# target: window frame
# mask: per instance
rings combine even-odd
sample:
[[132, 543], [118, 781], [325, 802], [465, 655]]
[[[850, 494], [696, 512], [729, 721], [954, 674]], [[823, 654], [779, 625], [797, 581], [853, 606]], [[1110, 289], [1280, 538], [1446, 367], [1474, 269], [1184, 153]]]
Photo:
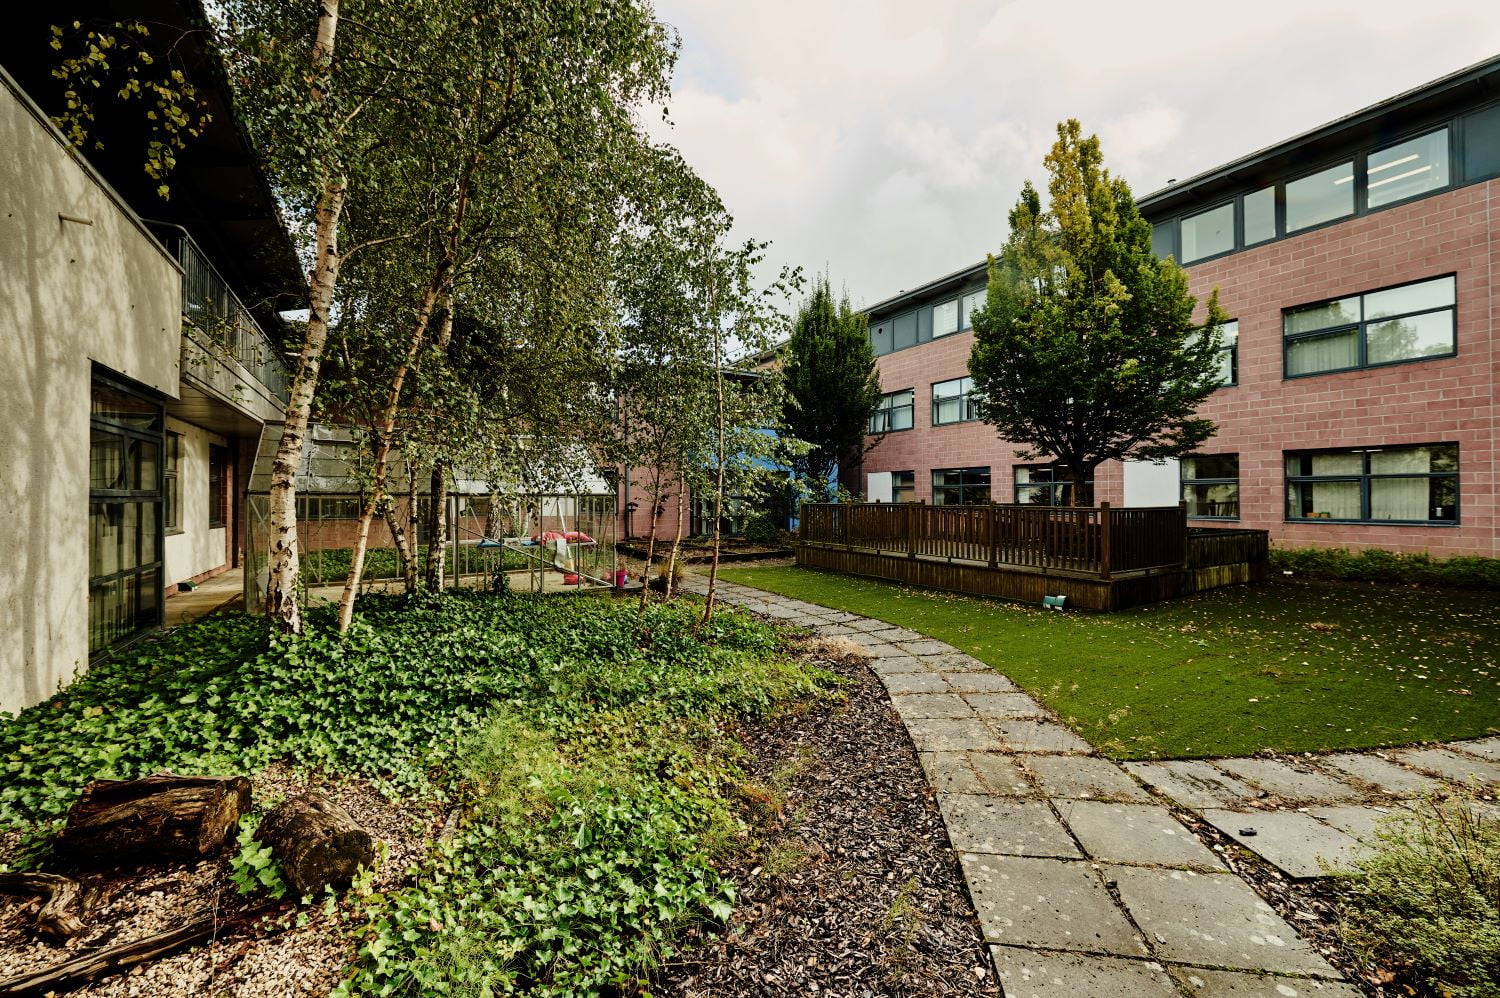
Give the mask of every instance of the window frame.
[[[1455, 358], [1458, 354], [1458, 335], [1457, 314], [1458, 285], [1456, 272], [1447, 272], [1427, 277], [1352, 293], [1339, 295], [1282, 309], [1281, 314], [1283, 331], [1282, 342], [1283, 380], [1293, 380]], [[1437, 313], [1449, 311], [1452, 321], [1452, 349], [1446, 352], [1372, 363], [1368, 359], [1368, 326]], [[1454, 282], [1453, 301], [1450, 305], [1385, 316], [1372, 320], [1365, 319], [1365, 299], [1372, 295], [1417, 285], [1440, 281], [1449, 278]], [[1356, 365], [1292, 374], [1289, 369], [1290, 347], [1293, 343], [1332, 336], [1350, 330], [1356, 334]], [[1359, 321], [1288, 335], [1285, 327], [1288, 316], [1328, 305], [1349, 298], [1358, 298], [1360, 305]]]
[[[963, 375], [957, 378], [947, 379], [929, 384], [929, 395], [931, 408], [930, 419], [930, 427], [950, 426], [979, 421], [971, 400], [974, 392], [972, 375]], [[957, 395], [944, 397], [942, 401], [959, 400], [964, 414], [961, 419], [938, 421], [939, 406], [939, 400], [935, 389], [941, 385], [961, 383], [965, 380], [969, 381], [969, 391]]]
[[[882, 436], [889, 433], [910, 431], [915, 428], [915, 387], [888, 392], [883, 392], [881, 405], [871, 415], [867, 423], [867, 435], [876, 436]], [[910, 425], [906, 427], [897, 427], [889, 426], [883, 430], [875, 428], [875, 419], [882, 414], [889, 415], [901, 409], [910, 409]], [[912, 397], [905, 406], [886, 406], [886, 400], [904, 394], [908, 394]]]
[[[1462, 524], [1461, 472], [1462, 464], [1460, 444], [1456, 441], [1430, 443], [1371, 445], [1360, 447], [1300, 449], [1282, 451], [1283, 495], [1283, 518], [1286, 523], [1327, 523], [1454, 528]], [[1371, 517], [1371, 483], [1376, 480], [1423, 479], [1430, 481], [1438, 478], [1453, 479], [1454, 507], [1452, 520], [1408, 520]], [[1291, 515], [1292, 486], [1296, 484], [1351, 482], [1359, 483], [1360, 518], [1307, 517]], [[1372, 473], [1370, 455], [1377, 452], [1452, 447], [1456, 454], [1454, 470], [1437, 472]], [[1291, 475], [1286, 472], [1287, 460], [1293, 457], [1334, 454], [1361, 454], [1362, 472], [1328, 475]]]
[[[1184, 504], [1184, 509], [1188, 508], [1187, 490], [1190, 486], [1205, 485], [1233, 485], [1235, 514], [1231, 516], [1209, 515], [1186, 513], [1190, 519], [1223, 522], [1238, 522], [1240, 518], [1241, 500], [1240, 501], [1241, 477], [1238, 452], [1211, 453], [1197, 453], [1185, 455], [1179, 462], [1180, 499]], [[1206, 458], [1221, 458], [1234, 457], [1236, 477], [1188, 478], [1185, 473], [1185, 461], [1199, 457]]]
[[[1084, 508], [1063, 505], [1060, 501], [1061, 491], [1074, 483], [1056, 477], [1057, 462], [1021, 464], [1012, 465], [1013, 496], [1016, 505], [1037, 506], [1048, 508]], [[1021, 483], [1018, 477], [1023, 470], [1047, 470], [1053, 472], [1053, 477], [1048, 481]], [[1048, 502], [1044, 504], [1021, 500], [1021, 492], [1022, 488], [1036, 490], [1047, 490]], [[1095, 482], [1092, 478], [1081, 484], [1088, 490], [1089, 507], [1093, 505]]]
[[[916, 503], [915, 488], [915, 470], [891, 472], [892, 503]], [[909, 494], [909, 498], [901, 499], [896, 498], [898, 490]], [[906, 476], [906, 481], [904, 485], [898, 486], [898, 476]]]
[[[953, 506], [988, 505], [993, 504], [993, 475], [991, 466], [973, 466], [971, 467], [937, 468], [931, 469], [932, 505]], [[966, 498], [966, 492], [982, 487], [979, 482], [971, 483], [965, 480], [965, 475], [983, 473], [988, 480], [982, 486], [987, 493], [984, 502], [969, 502]], [[940, 490], [958, 489], [959, 497], [958, 503], [939, 503], [937, 498]], [[956, 472], [961, 476], [958, 484], [938, 484], [937, 477], [941, 474]]]
[[1228, 199], [1222, 200], [1179, 217], [1178, 222], [1178, 255], [1183, 256], [1183, 224], [1188, 220], [1230, 206], [1231, 248], [1213, 253], [1196, 257], [1189, 261], [1185, 257], [1179, 262], [1185, 267], [1236, 253], [1242, 241], [1242, 225], [1243, 207], [1241, 203], [1243, 194]]
[[181, 521], [181, 489], [179, 468], [181, 457], [183, 433], [166, 429], [164, 433], [162, 483], [163, 523], [164, 537], [183, 534], [185, 529]]
[[[228, 528], [229, 451], [230, 448], [210, 443], [208, 451], [208, 529]], [[216, 457], [218, 460], [216, 474]]]
[[[936, 302], [929, 306], [932, 314], [932, 330], [931, 339], [934, 340], [957, 334], [963, 331], [962, 295], [951, 298]], [[946, 332], [939, 332], [937, 322], [937, 310], [942, 307], [950, 304], [953, 308], [954, 327]]]

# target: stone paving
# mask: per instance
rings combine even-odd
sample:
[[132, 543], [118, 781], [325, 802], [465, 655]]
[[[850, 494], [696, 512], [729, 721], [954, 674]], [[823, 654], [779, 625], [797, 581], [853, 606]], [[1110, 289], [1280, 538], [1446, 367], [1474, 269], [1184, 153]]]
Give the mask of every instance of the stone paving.
[[[1436, 757], [1401, 758], [1386, 772], [1363, 755], [1345, 755], [1325, 768], [1252, 760], [1118, 764], [1093, 754], [1091, 746], [994, 670], [947, 644], [891, 625], [721, 581], [720, 600], [829, 636], [849, 638], [866, 650], [907, 728], [938, 801], [1006, 996], [1127, 998], [1353, 996], [1359, 994], [1165, 805], [1164, 800], [1196, 814], [1262, 855], [1314, 876], [1321, 852], [1337, 862], [1382, 816], [1424, 786], [1411, 765], [1441, 777], [1470, 768], [1479, 776], [1500, 768], [1495, 739], [1461, 746]], [[1255, 809], [1283, 802], [1303, 809], [1271, 812]], [[703, 591], [703, 579], [691, 579], [687, 588]]]

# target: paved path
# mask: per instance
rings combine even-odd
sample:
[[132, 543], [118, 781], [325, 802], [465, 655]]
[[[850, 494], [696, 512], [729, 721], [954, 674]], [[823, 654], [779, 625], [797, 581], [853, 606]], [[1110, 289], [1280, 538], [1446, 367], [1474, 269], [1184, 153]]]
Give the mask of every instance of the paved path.
[[[934, 790], [1007, 998], [1293, 998], [1310, 995], [1350, 998], [1359, 995], [1288, 924], [1124, 768], [1092, 753], [1092, 747], [992, 668], [946, 644], [889, 624], [732, 584], [720, 583], [723, 601], [865, 647], [909, 732]], [[703, 591], [703, 579], [689, 579], [688, 588]]]

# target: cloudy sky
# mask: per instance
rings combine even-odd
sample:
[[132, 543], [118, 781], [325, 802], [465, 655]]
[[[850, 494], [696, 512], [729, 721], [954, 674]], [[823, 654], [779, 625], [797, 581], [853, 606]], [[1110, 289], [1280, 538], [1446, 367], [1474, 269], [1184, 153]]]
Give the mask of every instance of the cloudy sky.
[[681, 32], [682, 47], [668, 127], [658, 128], [719, 191], [736, 217], [740, 237], [772, 240], [772, 259], [830, 273], [863, 306], [977, 261], [1004, 240], [1006, 215], [1026, 177], [1042, 180], [1042, 162], [1059, 120], [1074, 116], [1102, 138], [1106, 164], [1142, 195], [1500, 52], [1500, 0], [1113, 0], [656, 0], [658, 15]]

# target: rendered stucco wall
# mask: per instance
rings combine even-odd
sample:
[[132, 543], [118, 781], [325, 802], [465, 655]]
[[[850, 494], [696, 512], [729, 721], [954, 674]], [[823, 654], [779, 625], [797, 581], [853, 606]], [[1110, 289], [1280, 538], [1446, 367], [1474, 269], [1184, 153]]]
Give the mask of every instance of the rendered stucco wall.
[[[0, 553], [0, 620], [6, 623], [6, 640], [0, 643], [0, 709], [14, 711], [45, 699], [87, 665], [89, 415], [91, 366], [94, 362], [171, 397], [177, 392], [180, 325], [180, 275], [173, 262], [102, 185], [96, 181], [7, 78], [0, 74], [0, 273]], [[59, 219], [60, 214], [87, 220], [87, 224]]]
[[173, 585], [226, 565], [226, 527], [209, 528], [208, 469], [210, 444], [227, 447], [228, 439], [185, 422], [169, 418], [166, 425], [169, 432], [180, 434], [178, 485], [181, 504], [179, 517], [180, 533], [169, 533], [165, 539], [165, 584]]

